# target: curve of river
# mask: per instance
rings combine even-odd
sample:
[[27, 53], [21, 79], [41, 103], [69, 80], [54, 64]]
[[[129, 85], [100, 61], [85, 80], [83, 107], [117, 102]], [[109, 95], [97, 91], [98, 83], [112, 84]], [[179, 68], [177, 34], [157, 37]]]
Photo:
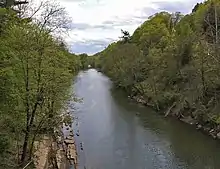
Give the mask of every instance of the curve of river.
[[71, 102], [69, 107], [77, 118], [74, 122], [74, 130], [76, 134], [76, 139], [80, 169], [156, 169], [220, 169], [220, 143], [194, 129], [190, 126], [182, 123], [174, 119], [164, 117], [159, 115], [151, 109], [136, 104], [128, 100], [125, 94], [121, 91], [113, 91], [110, 79], [101, 73], [91, 69], [83, 72], [80, 72], [75, 81], [74, 89], [76, 96], [84, 100], [77, 103]]

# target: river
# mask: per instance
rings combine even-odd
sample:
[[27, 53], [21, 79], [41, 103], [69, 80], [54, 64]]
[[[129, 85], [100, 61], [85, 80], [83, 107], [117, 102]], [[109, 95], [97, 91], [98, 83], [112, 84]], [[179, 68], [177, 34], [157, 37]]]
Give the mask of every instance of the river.
[[73, 112], [75, 119], [73, 124], [76, 135], [76, 139], [79, 165], [79, 169], [167, 169], [220, 169], [220, 142], [214, 140], [210, 137], [205, 135], [188, 125], [171, 118], [166, 118], [160, 115], [151, 109], [137, 104], [129, 100], [123, 92], [112, 89], [112, 84], [110, 79], [101, 73], [93, 69], [79, 73], [73, 86], [75, 93], [78, 98], [83, 98], [83, 102], [71, 102], [69, 108]]

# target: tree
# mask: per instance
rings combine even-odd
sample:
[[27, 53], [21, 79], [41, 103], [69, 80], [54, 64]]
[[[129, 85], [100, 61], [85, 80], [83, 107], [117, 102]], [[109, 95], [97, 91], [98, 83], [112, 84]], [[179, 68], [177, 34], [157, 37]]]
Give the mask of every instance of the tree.
[[120, 37], [124, 43], [128, 43], [130, 41], [131, 37], [129, 32], [127, 31], [122, 30], [121, 29], [122, 37]]
[[27, 1], [23, 1], [9, 0], [1, 0], [0, 3], [0, 7], [3, 8], [11, 8], [18, 5], [27, 4], [28, 2]]
[[[58, 20], [61, 16], [58, 17], [57, 13], [61, 14], [58, 6], [54, 8], [48, 6], [50, 15], [45, 12], [40, 15], [46, 17], [43, 23], [32, 21], [27, 21], [22, 18], [16, 16], [15, 12], [9, 13], [10, 9], [4, 9], [8, 17], [13, 19], [7, 21], [7, 26], [5, 26], [0, 37], [0, 55], [1, 59], [0, 64], [1, 69], [0, 74], [1, 84], [0, 91], [1, 95], [0, 108], [1, 116], [0, 125], [0, 135], [2, 136], [0, 140], [0, 148], [3, 150], [0, 153], [0, 167], [9, 168], [17, 168], [19, 164], [24, 165], [27, 161], [33, 157], [34, 147], [33, 147], [35, 140], [39, 137], [41, 132], [53, 134], [53, 129], [61, 124], [62, 120], [60, 109], [64, 106], [64, 102], [69, 96], [69, 88], [72, 76], [71, 71], [74, 75], [79, 69], [81, 65], [76, 56], [69, 53], [64, 43], [53, 36], [53, 31], [64, 29], [63, 25]], [[52, 27], [48, 26], [53, 22]], [[55, 23], [60, 23], [55, 27]]]
[[[175, 107], [175, 114], [180, 118], [187, 116], [194, 118], [200, 122], [205, 122], [216, 125], [219, 124], [220, 115], [217, 110], [220, 103], [218, 100], [220, 99], [220, 72], [219, 65], [220, 61], [219, 52], [219, 34], [220, 24], [219, 26], [220, 5], [219, 1], [214, 0], [210, 0], [203, 3], [197, 4], [192, 11], [192, 13], [184, 16], [178, 12], [171, 14], [167, 12], [157, 13], [151, 16], [140, 26], [136, 29], [131, 37], [127, 38], [128, 33], [123, 31], [122, 40], [112, 44], [98, 55], [99, 61], [103, 71], [110, 76], [117, 86], [126, 90], [130, 95], [135, 96], [136, 99], [141, 98], [146, 103], [151, 105], [158, 110], [168, 108], [169, 112]], [[121, 43], [128, 41], [130, 43]]]

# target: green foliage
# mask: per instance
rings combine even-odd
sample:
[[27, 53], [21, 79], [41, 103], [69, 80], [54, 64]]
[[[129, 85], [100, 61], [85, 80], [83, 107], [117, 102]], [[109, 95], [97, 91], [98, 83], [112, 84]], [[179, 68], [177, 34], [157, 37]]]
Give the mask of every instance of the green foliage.
[[0, 8], [0, 17], [7, 22], [1, 24], [2, 30], [0, 36], [0, 168], [17, 168], [20, 163], [24, 164], [33, 157], [33, 143], [40, 134], [46, 134], [51, 132], [62, 123], [61, 108], [62, 110], [67, 99], [69, 99], [69, 89], [72, 82], [73, 75], [77, 73], [81, 67], [81, 62], [78, 56], [69, 53], [64, 43], [53, 37], [47, 29], [29, 21], [27, 22], [17, 16], [8, 9]]
[[176, 109], [175, 113], [180, 117], [188, 116], [190, 115], [202, 121], [219, 123], [220, 114], [218, 110], [220, 94], [220, 71], [219, 67], [220, 59], [219, 52], [220, 6], [219, 1], [210, 0], [203, 3], [197, 4], [189, 15], [183, 16], [178, 12], [171, 14], [164, 12], [158, 13], [152, 16], [138, 28], [130, 38], [129, 43], [122, 43], [119, 41], [110, 45], [103, 51], [96, 55], [97, 61], [103, 72], [110, 76], [117, 86], [125, 89], [128, 93], [136, 98], [141, 98], [157, 109], [167, 109], [175, 103]]

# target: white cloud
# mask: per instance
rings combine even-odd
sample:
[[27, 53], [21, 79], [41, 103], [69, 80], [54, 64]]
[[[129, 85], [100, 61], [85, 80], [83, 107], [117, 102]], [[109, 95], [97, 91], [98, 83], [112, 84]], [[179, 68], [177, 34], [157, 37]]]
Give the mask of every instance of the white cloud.
[[[147, 17], [157, 12], [164, 10], [171, 12], [180, 11], [184, 13], [190, 12], [192, 8], [197, 2], [201, 2], [203, 0], [58, 0], [66, 9], [73, 21], [73, 27], [69, 34], [69, 37], [65, 37], [70, 46], [72, 45], [73, 52], [82, 52], [82, 47], [84, 43], [86, 47], [87, 45], [93, 41], [104, 41], [103, 45], [106, 45], [114, 40], [118, 39], [120, 35], [120, 30], [123, 29], [127, 30], [131, 33], [142, 23], [147, 19]], [[91, 53], [98, 52], [95, 49], [100, 50], [105, 47], [100, 48], [94, 47], [93, 50], [91, 45], [88, 45], [91, 50], [87, 48], [85, 52]], [[76, 50], [77, 43], [80, 44], [81, 48], [79, 51]]]

